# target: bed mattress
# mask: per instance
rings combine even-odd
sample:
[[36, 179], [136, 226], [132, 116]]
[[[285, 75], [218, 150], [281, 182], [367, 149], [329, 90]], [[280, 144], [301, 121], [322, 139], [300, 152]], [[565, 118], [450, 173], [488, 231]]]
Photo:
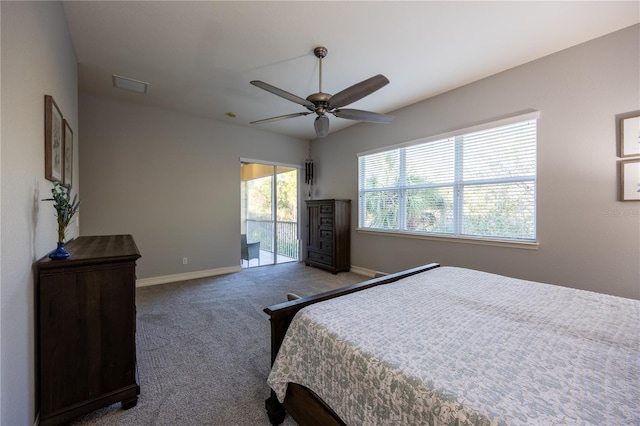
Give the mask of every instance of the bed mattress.
[[290, 326], [267, 381], [282, 403], [288, 381], [306, 386], [318, 395], [349, 425], [633, 425], [640, 425], [640, 301], [506, 277], [468, 269], [441, 267], [403, 280], [308, 306], [297, 314]]

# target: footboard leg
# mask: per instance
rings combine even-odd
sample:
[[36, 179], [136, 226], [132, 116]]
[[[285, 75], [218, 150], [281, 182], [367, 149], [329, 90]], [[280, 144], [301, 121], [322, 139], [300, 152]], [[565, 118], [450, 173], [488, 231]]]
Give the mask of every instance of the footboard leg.
[[279, 425], [283, 422], [286, 415], [286, 412], [283, 406], [280, 404], [274, 391], [272, 390], [269, 398], [265, 400], [265, 405], [269, 419], [271, 424], [275, 426]]

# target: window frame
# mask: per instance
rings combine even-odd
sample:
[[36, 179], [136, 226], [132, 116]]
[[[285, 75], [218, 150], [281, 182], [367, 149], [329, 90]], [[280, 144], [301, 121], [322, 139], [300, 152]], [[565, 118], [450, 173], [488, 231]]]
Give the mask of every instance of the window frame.
[[[539, 111], [531, 110], [525, 112], [458, 129], [448, 132], [399, 144], [362, 152], [357, 154], [358, 174], [358, 225], [355, 232], [370, 234], [385, 235], [422, 239], [520, 248], [535, 249], [539, 247], [537, 224], [537, 157], [539, 134], [538, 129]], [[455, 178], [453, 182], [424, 184], [424, 188], [449, 187], [454, 191], [453, 203], [458, 203], [455, 207], [453, 230], [457, 233], [419, 232], [405, 231], [406, 211], [406, 202], [399, 201], [398, 214], [398, 229], [386, 229], [363, 227], [365, 214], [363, 193], [372, 191], [361, 188], [361, 157], [381, 153], [389, 152], [398, 149], [403, 153], [402, 149], [431, 142], [453, 139], [455, 151], [461, 148], [457, 138], [473, 133], [532, 120], [536, 120], [536, 138], [535, 167], [533, 176], [510, 178], [490, 178], [466, 183], [462, 178], [461, 167], [454, 167]], [[530, 239], [518, 238], [468, 235], [460, 233], [462, 220], [461, 197], [455, 196], [455, 192], [472, 185], [480, 185], [489, 183], [514, 182], [520, 181], [532, 182], [534, 194], [533, 215], [534, 220], [533, 229], [534, 237]], [[398, 187], [376, 188], [377, 192], [385, 189], [398, 191], [402, 198], [406, 198], [407, 190], [413, 190], [419, 186], [406, 187], [399, 183]], [[399, 179], [402, 183], [406, 177], [401, 170]]]

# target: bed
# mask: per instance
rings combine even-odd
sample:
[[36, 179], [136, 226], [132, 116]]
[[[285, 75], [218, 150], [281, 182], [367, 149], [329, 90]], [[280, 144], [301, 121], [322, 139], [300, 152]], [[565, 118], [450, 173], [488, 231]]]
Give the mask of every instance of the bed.
[[584, 424], [603, 425], [623, 425], [640, 424], [640, 301], [506, 277], [474, 270], [430, 264], [329, 292], [272, 306], [264, 310], [270, 315], [272, 336], [272, 368], [268, 381], [272, 390], [265, 407], [273, 425], [281, 423], [288, 412], [299, 425], [450, 425], [463, 426]]

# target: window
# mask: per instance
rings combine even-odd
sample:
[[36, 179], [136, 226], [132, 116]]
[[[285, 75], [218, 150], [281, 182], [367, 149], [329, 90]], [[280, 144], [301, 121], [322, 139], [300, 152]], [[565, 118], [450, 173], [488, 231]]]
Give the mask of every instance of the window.
[[537, 113], [513, 119], [447, 135], [427, 141], [423, 140], [378, 152], [359, 154], [359, 225], [361, 229], [414, 234], [534, 242], [536, 238], [536, 141]]

